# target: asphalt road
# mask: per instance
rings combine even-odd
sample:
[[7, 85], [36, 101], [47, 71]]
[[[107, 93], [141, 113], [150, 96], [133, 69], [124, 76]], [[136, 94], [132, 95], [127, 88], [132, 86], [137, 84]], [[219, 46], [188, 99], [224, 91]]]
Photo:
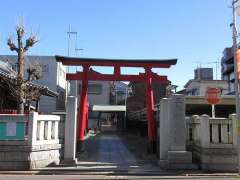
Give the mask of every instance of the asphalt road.
[[89, 180], [89, 179], [93, 180], [108, 179], [135, 179], [139, 180], [152, 179], [160, 179], [169, 180], [180, 179], [184, 180], [184, 179], [188, 180], [189, 179], [193, 179], [198, 180], [196, 179], [203, 180], [231, 180], [240, 179], [240, 178], [232, 176], [219, 175], [215, 175], [207, 176], [206, 175], [200, 176], [122, 176], [94, 175], [0, 175], [0, 180], [81, 180], [85, 179]]

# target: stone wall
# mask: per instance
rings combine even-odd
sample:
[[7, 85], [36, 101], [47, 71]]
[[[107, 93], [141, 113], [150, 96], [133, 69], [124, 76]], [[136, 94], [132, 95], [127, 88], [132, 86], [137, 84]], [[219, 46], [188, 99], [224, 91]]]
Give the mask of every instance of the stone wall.
[[26, 141], [21, 142], [23, 143], [12, 142], [11, 145], [5, 145], [10, 143], [1, 143], [0, 148], [0, 170], [31, 170], [39, 168], [48, 166], [52, 164], [59, 164], [60, 156], [59, 152], [60, 144], [52, 145], [47, 145], [29, 146]]
[[[40, 115], [35, 112], [28, 115], [0, 115], [0, 123], [5, 125], [1, 127], [3, 131], [0, 135], [0, 170], [28, 170], [35, 169], [48, 166], [52, 164], [59, 164], [60, 159], [60, 155], [59, 151], [61, 147], [58, 137], [58, 125], [60, 120], [60, 116], [50, 115]], [[18, 126], [22, 127], [23, 123], [25, 128], [20, 128]]]

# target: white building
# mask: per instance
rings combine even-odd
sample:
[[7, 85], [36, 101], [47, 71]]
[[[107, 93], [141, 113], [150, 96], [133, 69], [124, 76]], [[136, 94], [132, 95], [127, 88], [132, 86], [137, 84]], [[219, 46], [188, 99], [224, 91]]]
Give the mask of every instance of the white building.
[[227, 94], [228, 92], [228, 85], [227, 81], [223, 80], [205, 80], [191, 79], [193, 80], [189, 80], [184, 87], [185, 89], [185, 94], [189, 96], [205, 96], [206, 90], [209, 88], [215, 87], [220, 89], [222, 95], [223, 94]]
[[[88, 84], [88, 99], [89, 107], [92, 107], [92, 105], [109, 105], [110, 103], [110, 83], [107, 81], [89, 81]], [[80, 99], [81, 97], [82, 83], [81, 81], [70, 81], [70, 95], [74, 96], [78, 95], [76, 96]]]
[[194, 79], [190, 79], [185, 85], [184, 88], [185, 88], [183, 92], [184, 92], [185, 95], [192, 96], [205, 96], [205, 94], [208, 88], [219, 88], [221, 92], [223, 95], [228, 93], [228, 82], [224, 80], [213, 80], [213, 69], [211, 68], [198, 68], [194, 70]]
[[[65, 108], [66, 90], [67, 86], [66, 75], [66, 68], [61, 63], [57, 62], [56, 61], [54, 56], [26, 56], [25, 59], [25, 69], [26, 69], [32, 65], [37, 64], [41, 65], [42, 69], [42, 77], [38, 80], [36, 81], [38, 84], [46, 86], [53, 91], [57, 92], [60, 95], [56, 98], [46, 97], [47, 96], [42, 97], [39, 103], [39, 111], [42, 112], [46, 113], [50, 113], [57, 110], [64, 110]], [[0, 55], [0, 60], [4, 61], [9, 63], [16, 72], [17, 69], [17, 56], [13, 55]]]

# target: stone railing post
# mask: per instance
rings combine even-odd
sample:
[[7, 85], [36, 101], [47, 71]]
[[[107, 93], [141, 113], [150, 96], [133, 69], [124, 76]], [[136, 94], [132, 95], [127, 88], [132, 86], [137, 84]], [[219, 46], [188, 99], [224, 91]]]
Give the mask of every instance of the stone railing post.
[[186, 139], [188, 143], [191, 139], [190, 135], [191, 121], [190, 122], [191, 118], [189, 117], [185, 117], [186, 125]]
[[29, 115], [28, 130], [28, 144], [31, 146], [35, 144], [36, 144], [37, 138], [37, 119], [38, 113], [36, 112], [31, 112]]
[[77, 116], [77, 98], [72, 96], [71, 96], [67, 98], [66, 114], [67, 113], [66, 117], [65, 126], [65, 135], [64, 154], [64, 162], [67, 163], [74, 163], [75, 165], [76, 161], [75, 155], [76, 153], [76, 134]]
[[232, 127], [231, 132], [232, 130], [231, 134], [232, 132], [232, 139], [233, 147], [236, 148], [237, 148], [237, 121], [236, 114], [232, 114], [228, 117], [232, 120]]
[[54, 126], [54, 132], [53, 133], [54, 139], [59, 139], [59, 130], [58, 132], [59, 126], [59, 122], [57, 121], [55, 121]]
[[199, 133], [200, 143], [201, 147], [208, 148], [209, 148], [210, 144], [210, 131], [209, 116], [204, 114], [205, 115], [200, 116], [200, 135]]
[[193, 144], [199, 144], [200, 142], [200, 132], [199, 134], [200, 130], [199, 132], [200, 126], [200, 116], [196, 115], [193, 115], [190, 120], [192, 125], [192, 136]]

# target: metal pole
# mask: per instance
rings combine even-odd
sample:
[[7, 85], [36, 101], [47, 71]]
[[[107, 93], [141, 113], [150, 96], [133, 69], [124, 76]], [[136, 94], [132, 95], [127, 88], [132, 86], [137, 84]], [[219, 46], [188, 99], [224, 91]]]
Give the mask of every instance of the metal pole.
[[216, 105], [212, 104], [212, 118], [215, 118], [215, 106]]
[[70, 37], [71, 39], [70, 35], [71, 29], [71, 25], [69, 23], [69, 29], [67, 33], [68, 35], [68, 55], [67, 53], [68, 57], [70, 53]]
[[235, 90], [236, 104], [236, 108], [237, 124], [237, 135], [238, 159], [238, 172], [240, 173], [240, 138], [240, 123], [239, 119], [240, 115], [239, 100], [239, 89], [238, 74], [237, 59], [236, 54], [238, 47], [238, 40], [237, 42], [238, 35], [236, 25], [236, 17], [235, 6], [238, 1], [239, 0], [233, 0], [232, 3], [232, 10], [233, 16], [232, 29], [233, 46], [234, 60], [234, 65], [235, 83]]
[[125, 131], [126, 129], [126, 120], [127, 114], [125, 113], [127, 113], [126, 109], [127, 111], [127, 105], [128, 91], [128, 87], [127, 85], [126, 90], [125, 94], [126, 92], [125, 97], [125, 109], [126, 107], [124, 117], [124, 122], [123, 127]]
[[115, 81], [115, 103], [117, 106], [117, 85]]

